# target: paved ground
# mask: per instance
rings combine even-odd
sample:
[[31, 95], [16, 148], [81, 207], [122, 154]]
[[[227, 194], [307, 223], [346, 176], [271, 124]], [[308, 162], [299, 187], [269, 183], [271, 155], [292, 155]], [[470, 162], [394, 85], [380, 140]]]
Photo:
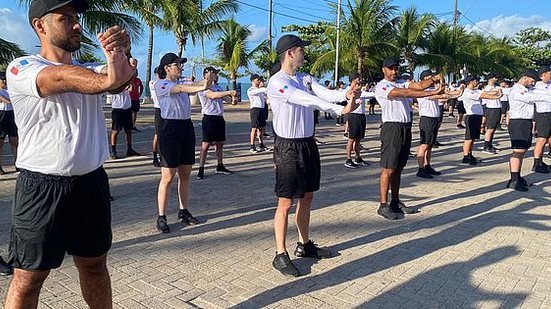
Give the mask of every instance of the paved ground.
[[[226, 115], [228, 126], [227, 166], [238, 173], [230, 176], [213, 174], [213, 156], [209, 157], [206, 180], [191, 180], [191, 211], [204, 222], [192, 228], [177, 222], [176, 189], [172, 193], [169, 216], [172, 233], [159, 235], [155, 229], [157, 185], [160, 177], [159, 170], [151, 166], [149, 156], [110, 161], [104, 164], [110, 176], [113, 194], [113, 220], [114, 240], [109, 262], [116, 308], [353, 308], [551, 308], [551, 217], [548, 210], [551, 203], [550, 176], [528, 173], [529, 167], [524, 169], [528, 181], [534, 184], [526, 194], [504, 189], [507, 178], [507, 150], [493, 156], [476, 152], [485, 162], [473, 169], [459, 165], [463, 131], [455, 130], [452, 119], [445, 119], [440, 141], [447, 145], [434, 151], [433, 166], [444, 174], [433, 180], [415, 178], [415, 161], [410, 161], [402, 179], [402, 198], [408, 205], [417, 207], [421, 213], [391, 222], [376, 215], [378, 188], [378, 118], [370, 115], [365, 157], [373, 165], [352, 171], [344, 167], [344, 141], [341, 129], [329, 121], [322, 121], [320, 129], [322, 164], [322, 189], [316, 194], [312, 216], [312, 239], [339, 253], [337, 257], [327, 260], [299, 259], [296, 263], [304, 276], [294, 279], [284, 277], [270, 267], [275, 252], [272, 229], [275, 200], [271, 154], [249, 154], [248, 149], [248, 111], [243, 107], [229, 106]], [[43, 289], [39, 308], [86, 308], [79, 289], [75, 268], [69, 257], [60, 269], [52, 272]], [[0, 177], [0, 254], [6, 256], [10, 219], [10, 210], [15, 174]], [[152, 116], [150, 108], [145, 108], [140, 120], [141, 133], [135, 134], [137, 151], [149, 154]], [[496, 139], [499, 148], [506, 149], [508, 145], [506, 132], [499, 132]], [[10, 278], [0, 278], [0, 298], [4, 298]], [[289, 237], [289, 251], [293, 252], [296, 230], [292, 226]]]

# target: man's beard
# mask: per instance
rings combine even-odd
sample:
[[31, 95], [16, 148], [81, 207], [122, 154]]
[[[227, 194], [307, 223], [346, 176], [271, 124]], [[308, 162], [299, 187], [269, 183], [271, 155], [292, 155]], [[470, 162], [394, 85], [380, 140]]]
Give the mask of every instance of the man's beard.
[[68, 52], [74, 52], [80, 49], [81, 45], [81, 43], [79, 39], [77, 43], [75, 43], [71, 42], [72, 37], [65, 39], [61, 38], [57, 37], [59, 38], [54, 38], [52, 42], [54, 46], [56, 46]]

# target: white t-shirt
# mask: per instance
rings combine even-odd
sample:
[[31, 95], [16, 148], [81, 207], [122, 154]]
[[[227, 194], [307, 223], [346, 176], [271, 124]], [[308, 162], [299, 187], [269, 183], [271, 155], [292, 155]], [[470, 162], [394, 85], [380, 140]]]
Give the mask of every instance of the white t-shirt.
[[[438, 118], [440, 115], [439, 100], [437, 99], [418, 98], [417, 101], [418, 101], [419, 109], [419, 115], [421, 116], [434, 118]], [[428, 91], [432, 91], [436, 89], [432, 88], [429, 88], [425, 90]]]
[[125, 110], [131, 108], [131, 99], [130, 94], [128, 90], [124, 90], [120, 93], [107, 95], [110, 96], [111, 104], [112, 109], [121, 109]]
[[249, 99], [250, 103], [250, 108], [264, 108], [266, 103], [267, 92], [267, 88], [263, 87], [250, 87], [247, 91], [247, 95]]
[[[539, 113], [546, 113], [551, 112], [551, 100], [547, 100], [545, 101], [537, 102], [536, 105], [536, 112]], [[551, 81], [547, 83], [545, 83], [542, 81], [538, 81], [535, 85], [534, 89], [546, 91], [551, 91]]]
[[157, 80], [151, 80], [149, 83], [149, 87], [151, 96], [153, 103], [154, 108], [160, 108], [159, 101], [156, 94], [155, 89], [155, 85], [157, 82]]
[[[338, 115], [342, 114], [343, 107], [329, 102], [341, 102], [346, 100], [346, 91], [341, 92], [334, 90], [330, 90], [321, 85], [311, 76], [307, 74], [297, 72], [294, 76], [290, 76], [283, 71], [279, 71], [271, 77], [267, 85], [269, 98], [273, 115], [273, 129], [277, 136], [285, 138], [302, 138], [314, 136], [314, 117], [312, 116], [315, 109], [336, 113]], [[295, 91], [303, 91], [310, 94], [309, 85], [310, 85], [314, 94], [321, 99], [316, 105], [309, 102], [294, 102], [288, 101]]]
[[483, 108], [481, 102], [480, 96], [482, 95], [482, 91], [481, 90], [465, 88], [465, 89], [462, 96], [463, 101], [467, 116], [468, 115], [483, 115]]
[[403, 97], [391, 99], [388, 98], [388, 94], [395, 88], [407, 88], [408, 84], [389, 81], [385, 79], [383, 79], [376, 85], [375, 96], [382, 109], [382, 122], [392, 122], [407, 123], [411, 122], [411, 115], [410, 98]]
[[[62, 65], [45, 59], [39, 55], [32, 55], [19, 58], [10, 63], [7, 69], [7, 79], [10, 86], [9, 91], [15, 115], [15, 121], [19, 131], [19, 143], [16, 166], [20, 168], [45, 174], [68, 176], [82, 175], [93, 171], [100, 167], [108, 157], [108, 146], [105, 122], [100, 95], [92, 95], [70, 92], [53, 95], [43, 98], [39, 96], [36, 82], [39, 72], [46, 67]], [[86, 67], [99, 73], [104, 66], [80, 64], [74, 61], [74, 65]]]
[[188, 94], [184, 93], [171, 94], [170, 92], [173, 87], [180, 84], [166, 79], [162, 79], [157, 81], [154, 86], [156, 96], [158, 100], [161, 111], [161, 118], [166, 119], [186, 120], [191, 118], [191, 106]]
[[[0, 101], [0, 111], [12, 111], [13, 109], [12, 104], [8, 104], [3, 102], [4, 101]], [[0, 89], [0, 96], [8, 100], [10, 100], [9, 94], [7, 90], [5, 89]]]
[[204, 115], [223, 116], [223, 102], [224, 102], [222, 98], [213, 99], [209, 99], [206, 95], [208, 91], [217, 92], [221, 92], [224, 90], [218, 85], [213, 85], [210, 89], [199, 92], [198, 95], [202, 108], [202, 114]]
[[537, 107], [540, 103], [551, 100], [551, 92], [547, 90], [537, 89], [529, 89], [518, 83], [516, 83], [512, 88], [509, 95], [510, 111], [510, 119], [533, 119], [534, 111], [534, 103]]
[[502, 90], [502, 95], [500, 99], [501, 102], [507, 102], [509, 100], [508, 96], [511, 90], [511, 88], [509, 87], [505, 88], [501, 88]]
[[[501, 100], [499, 99], [482, 99], [482, 104], [487, 106], [485, 107], [487, 108], [501, 108]], [[484, 91], [496, 91], [501, 88], [500, 87], [496, 85], [490, 86], [491, 85], [487, 85], [484, 89]]]

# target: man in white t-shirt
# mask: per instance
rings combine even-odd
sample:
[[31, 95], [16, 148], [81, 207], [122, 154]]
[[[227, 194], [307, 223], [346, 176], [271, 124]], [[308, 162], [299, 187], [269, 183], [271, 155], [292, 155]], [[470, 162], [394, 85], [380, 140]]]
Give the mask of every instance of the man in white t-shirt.
[[[266, 126], [266, 118], [264, 113], [264, 109], [266, 105], [267, 88], [262, 86], [262, 77], [257, 74], [252, 74], [250, 78], [252, 85], [246, 92], [250, 102], [250, 116], [251, 122], [250, 145], [250, 152], [255, 153], [270, 150], [263, 144], [263, 133]], [[259, 145], [258, 150], [255, 146], [255, 138], [258, 139]]]
[[[201, 103], [203, 116], [202, 123], [203, 140], [201, 144], [201, 148], [199, 166], [197, 177], [200, 180], [205, 178], [204, 171], [204, 167], [206, 162], [207, 154], [211, 144], [214, 145], [216, 154], [217, 164], [215, 171], [216, 174], [222, 174], [229, 175], [234, 173], [224, 166], [223, 161], [223, 148], [226, 138], [226, 125], [223, 116], [223, 105], [225, 97], [231, 97], [233, 103], [236, 95], [236, 90], [223, 91], [219, 85], [215, 84], [209, 89], [199, 92], [198, 96]], [[212, 76], [217, 83], [219, 70], [212, 67], [206, 67], [203, 71], [205, 79], [207, 75]]]
[[[346, 160], [344, 164], [345, 167], [353, 169], [363, 166], [367, 166], [370, 164], [363, 160], [360, 153], [361, 149], [361, 141], [365, 136], [366, 126], [365, 105], [366, 101], [375, 96], [371, 93], [362, 91], [358, 108], [351, 112], [347, 117], [347, 126], [348, 130], [347, 135], [346, 156]], [[349, 75], [349, 80], [351, 84], [353, 82], [359, 85], [363, 83], [361, 75], [356, 72]], [[355, 159], [352, 161], [352, 151], [354, 151]]]
[[82, 31], [79, 22], [79, 14], [88, 9], [88, 2], [84, 0], [63, 1], [49, 0], [35, 0], [30, 3], [28, 16], [30, 24], [40, 40], [40, 54], [18, 58], [11, 62], [7, 69], [7, 79], [20, 139], [17, 166], [21, 169], [15, 189], [10, 245], [10, 260], [15, 268], [14, 275], [9, 288], [4, 308], [37, 308], [40, 290], [51, 269], [59, 268], [66, 254], [72, 255], [78, 271], [80, 284], [84, 299], [90, 308], [112, 308], [112, 297], [109, 274], [106, 264], [107, 256], [112, 240], [108, 177], [102, 166], [108, 155], [108, 145], [101, 99], [100, 94], [107, 92], [118, 93], [124, 89], [136, 72], [136, 60], [126, 58], [130, 45], [128, 34], [119, 27], [112, 27], [98, 35], [100, 45], [105, 54], [107, 66], [82, 65], [72, 61], [71, 55], [80, 48]]
[[[411, 141], [412, 116], [410, 104], [414, 98], [419, 98], [442, 94], [445, 89], [440, 75], [419, 82], [399, 83], [398, 76], [400, 61], [396, 58], [388, 58], [384, 60], [382, 71], [385, 78], [376, 85], [375, 96], [382, 109], [381, 148], [380, 203], [377, 213], [387, 219], [392, 220], [398, 219], [398, 214], [411, 214], [417, 212], [403, 204], [399, 199], [399, 191], [402, 172], [410, 155]], [[391, 203], [387, 203], [389, 189], [391, 189]], [[432, 91], [425, 90], [434, 85], [439, 85]]]
[[[276, 184], [275, 189], [278, 199], [278, 203], [274, 219], [274, 228], [276, 243], [276, 255], [272, 263], [273, 267], [285, 275], [292, 276], [299, 276], [299, 272], [290, 259], [286, 249], [286, 238], [288, 222], [288, 216], [294, 200], [298, 199], [296, 214], [299, 241], [294, 253], [298, 257], [328, 258], [333, 255], [330, 251], [320, 248], [309, 238], [310, 210], [314, 193], [320, 186], [320, 174], [321, 170], [319, 152], [314, 137], [314, 110], [318, 109], [327, 112], [333, 112], [339, 115], [350, 112], [358, 107], [356, 100], [359, 96], [359, 85], [353, 85], [349, 91], [331, 91], [320, 85], [311, 75], [296, 72], [304, 63], [304, 49], [309, 43], [294, 35], [284, 35], [277, 42], [276, 49], [279, 59], [277, 72], [270, 79], [268, 83], [268, 94], [273, 114], [273, 129], [276, 136], [274, 146], [274, 162], [276, 173]], [[329, 102], [341, 102], [347, 99], [348, 105], [344, 107]], [[310, 94], [310, 88], [316, 95]]]
[[[536, 111], [534, 118], [537, 135], [536, 141], [533, 152], [534, 154], [534, 162], [532, 170], [538, 173], [542, 173], [546, 174], [550, 172], [549, 167], [544, 161], [543, 158], [545, 144], [551, 142], [551, 98], [547, 100], [539, 102], [535, 105]], [[539, 68], [538, 73], [541, 80], [536, 82], [534, 88], [541, 91], [547, 91], [551, 90], [551, 67], [547, 65], [544, 65]]]
[[159, 67], [155, 67], [154, 71], [155, 79], [149, 81], [149, 86], [148, 84], [154, 108], [154, 133], [152, 143], [153, 161], [152, 163], [154, 167], [161, 167], [161, 165], [158, 156], [158, 130], [162, 123], [162, 119], [160, 115], [161, 113], [159, 102], [158, 98], [155, 91], [155, 85], [159, 78]]
[[[485, 108], [484, 112], [485, 124], [484, 144], [483, 153], [496, 154], [498, 150], [493, 146], [493, 139], [495, 131], [500, 125], [501, 119], [501, 98], [497, 99], [482, 99], [482, 103]], [[491, 92], [496, 91], [500, 88], [497, 83], [498, 79], [498, 75], [492, 72], [485, 77], [488, 83], [484, 89], [484, 91]]]
[[133, 156], [137, 156], [141, 155], [132, 148], [133, 115], [131, 98], [129, 90], [130, 86], [120, 93], [109, 95], [111, 103], [112, 111], [111, 115], [112, 121], [111, 143], [110, 154], [110, 159], [118, 159], [116, 147], [119, 132], [124, 129], [125, 135], [125, 139], [127, 147], [127, 151], [126, 153], [127, 157]]
[[[3, 157], [3, 148], [5, 137], [8, 136], [9, 138], [9, 142], [14, 159], [14, 166], [17, 159], [17, 151], [18, 139], [17, 128], [15, 121], [13, 109], [7, 88], [6, 77], [5, 72], [0, 72], [0, 175], [7, 173], [2, 169]], [[17, 167], [15, 171], [18, 171]]]

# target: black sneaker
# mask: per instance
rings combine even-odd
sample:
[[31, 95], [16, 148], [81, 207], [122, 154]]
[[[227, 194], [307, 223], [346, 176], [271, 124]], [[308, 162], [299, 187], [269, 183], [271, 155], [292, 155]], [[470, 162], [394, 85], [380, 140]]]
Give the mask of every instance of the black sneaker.
[[524, 186], [529, 187], [529, 185], [525, 179], [526, 178], [520, 177], [519, 178], [519, 182], [524, 185]]
[[469, 156], [464, 156], [461, 162], [461, 164], [470, 164], [470, 160], [471, 161]]
[[356, 165], [361, 166], [369, 166], [369, 163], [365, 161], [361, 158], [356, 158], [354, 162]]
[[449, 113], [448, 118], [454, 118], [457, 117], [453, 114], [450, 114]]
[[446, 145], [444, 144], [443, 144], [438, 141], [436, 141], [433, 146], [439, 148], [437, 147], [444, 146]]
[[273, 150], [268, 147], [264, 145], [261, 145], [259, 149], [259, 150], [264, 152], [265, 151], [270, 151]]
[[257, 153], [258, 151], [255, 146], [251, 146], [249, 150], [251, 153]]
[[0, 275], [4, 276], [8, 276], [13, 274], [13, 268], [5, 262], [1, 256], [0, 257]]
[[152, 164], [153, 166], [159, 168], [157, 167], [161, 167], [161, 165], [160, 161], [156, 158], [154, 158], [152, 162]]
[[233, 171], [227, 169], [224, 165], [221, 164], [216, 167], [215, 174], [220, 174], [229, 175], [233, 174]]
[[272, 263], [272, 265], [275, 269], [279, 271], [284, 275], [289, 276], [298, 277], [300, 274], [298, 270], [293, 264], [291, 261], [287, 252], [283, 252], [285, 253], [276, 254], [276, 255]]
[[0, 165], [0, 175], [2, 175], [6, 174], [6, 173]]
[[115, 160], [115, 159], [119, 159], [119, 157], [117, 155], [116, 151], [110, 151], [110, 159]]
[[200, 171], [197, 173], [196, 179], [199, 180], [204, 180], [205, 178], [204, 172]]
[[506, 187], [509, 188], [513, 189], [517, 191], [524, 191], [522, 192], [528, 191], [528, 186], [519, 179], [518, 181], [513, 181], [510, 179], [507, 183]]
[[424, 168], [419, 168], [417, 173], [416, 174], [417, 177], [428, 179], [432, 179], [433, 177], [432, 175], [427, 172]]
[[484, 147], [483, 151], [482, 151], [483, 153], [492, 154], [497, 154], [497, 151], [491, 147]]
[[398, 218], [397, 214], [393, 212], [389, 205], [385, 206], [379, 206], [377, 213], [378, 214], [389, 220], [394, 220], [398, 219]]
[[297, 246], [294, 252], [294, 255], [298, 257], [307, 257], [320, 259], [327, 258], [331, 258], [333, 254], [329, 251], [318, 247], [317, 243], [316, 245], [312, 240], [309, 240], [309, 241], [303, 244], [299, 242], [297, 242]]
[[344, 164], [344, 166], [351, 169], [355, 169], [359, 167], [359, 166], [350, 159], [347, 159]]
[[470, 157], [469, 161], [470, 159], [469, 165], [473, 166], [478, 164], [479, 162], [479, 160], [471, 154]]
[[391, 202], [390, 206], [391, 210], [395, 213], [408, 214], [414, 214], [418, 212], [414, 209], [406, 206], [403, 202], [399, 201], [397, 202]]
[[199, 223], [199, 220], [194, 217], [193, 216], [189, 211], [188, 209], [180, 209], [178, 213], [178, 218], [180, 221], [181, 222], [191, 225], [195, 225]]
[[465, 129], [467, 128], [463, 125], [461, 124], [459, 124], [455, 127], [458, 129]]
[[531, 170], [537, 173], [547, 174], [551, 172], [550, 171], [549, 169], [546, 165], [540, 164], [538, 166], [534, 165]]
[[349, 135], [348, 131], [347, 133], [344, 133], [343, 136], [344, 139], [348, 139]]
[[128, 156], [126, 157], [134, 156], [138, 156], [142, 155], [134, 150], [135, 149], [129, 148], [127, 151], [126, 155]]
[[438, 176], [441, 175], [441, 172], [437, 171], [432, 168], [432, 166], [428, 165], [426, 166], [425, 167], [425, 171], [429, 174], [434, 176]]
[[165, 217], [161, 217], [159, 216], [156, 223], [158, 231], [159, 231], [162, 233], [169, 233], [170, 231], [169, 227], [167, 223], [167, 219]]

